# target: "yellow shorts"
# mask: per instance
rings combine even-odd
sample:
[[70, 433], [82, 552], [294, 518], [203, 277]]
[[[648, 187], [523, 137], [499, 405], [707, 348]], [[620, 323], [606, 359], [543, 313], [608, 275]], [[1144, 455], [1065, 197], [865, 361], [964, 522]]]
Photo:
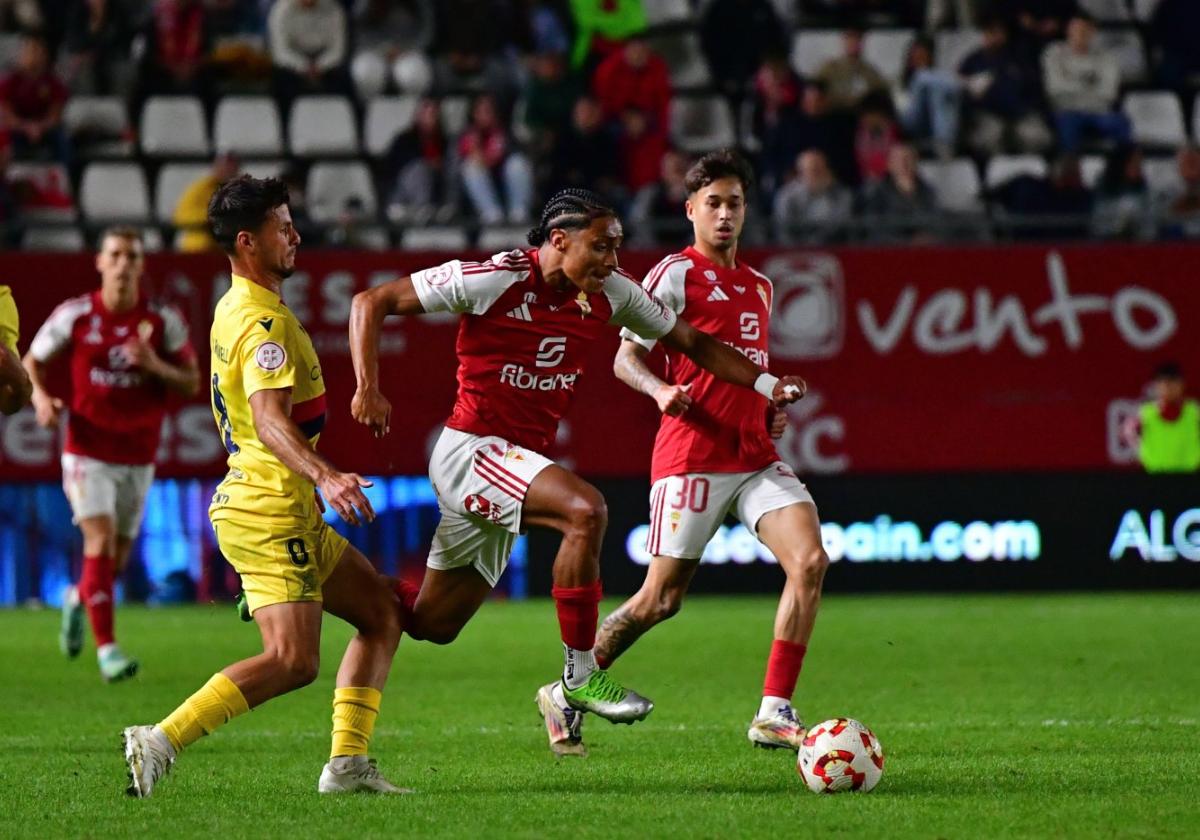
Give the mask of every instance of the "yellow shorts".
[[250, 612], [262, 607], [280, 603], [322, 601], [321, 586], [339, 562], [348, 544], [347, 540], [321, 519], [317, 518], [309, 523], [253, 523], [242, 520], [222, 519], [212, 523], [220, 551], [239, 574]]

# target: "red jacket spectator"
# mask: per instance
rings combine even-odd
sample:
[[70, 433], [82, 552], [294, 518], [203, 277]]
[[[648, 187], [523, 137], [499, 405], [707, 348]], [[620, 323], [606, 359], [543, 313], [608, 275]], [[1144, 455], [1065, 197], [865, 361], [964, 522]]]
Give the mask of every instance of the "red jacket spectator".
[[[650, 133], [666, 133], [671, 92], [667, 65], [662, 59], [652, 53], [645, 42], [636, 38], [626, 43], [622, 50], [612, 53], [599, 64], [593, 78], [593, 88], [607, 119], [619, 119], [622, 113], [630, 109], [641, 111], [650, 121]], [[655, 166], [654, 179], [659, 175]]]
[[63, 165], [69, 163], [70, 153], [66, 136], [61, 123], [62, 111], [68, 96], [67, 89], [50, 68], [50, 56], [45, 42], [39, 35], [31, 34], [23, 37], [16, 68], [0, 81], [0, 119], [4, 123], [1, 127], [9, 132], [17, 155], [23, 155], [31, 150], [48, 147]]
[[206, 51], [205, 24], [205, 10], [203, 4], [195, 0], [158, 0], [153, 11], [153, 26], [156, 63], [177, 75], [190, 76], [203, 59]]

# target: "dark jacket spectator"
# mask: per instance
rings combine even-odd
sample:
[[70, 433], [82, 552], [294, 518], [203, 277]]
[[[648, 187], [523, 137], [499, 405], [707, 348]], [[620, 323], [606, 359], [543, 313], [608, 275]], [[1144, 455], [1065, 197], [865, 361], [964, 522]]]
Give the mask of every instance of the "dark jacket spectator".
[[857, 186], [861, 180], [855, 148], [856, 121], [853, 115], [831, 112], [823, 83], [818, 82], [807, 83], [802, 94], [801, 109], [802, 113], [798, 128], [796, 152], [814, 148], [824, 152], [838, 180], [849, 186]]
[[527, 53], [532, 40], [527, 15], [515, 8], [515, 3], [502, 0], [439, 0], [435, 4], [438, 31], [435, 46], [436, 86], [438, 90], [468, 90], [495, 95], [510, 103], [517, 82], [512, 63], [503, 53], [511, 46]]
[[1163, 192], [1157, 199], [1164, 219], [1165, 235], [1172, 237], [1200, 238], [1200, 148], [1191, 144], [1179, 150], [1176, 157], [1179, 179], [1179, 184]]
[[862, 208], [865, 215], [876, 217], [871, 223], [880, 241], [917, 241], [930, 239], [930, 220], [937, 211], [936, 197], [932, 189], [918, 174], [916, 152], [909, 144], [896, 144], [889, 155], [887, 176], [864, 188]]
[[1200, 50], [1197, 43], [1197, 35], [1200, 31], [1200, 4], [1192, 0], [1160, 0], [1152, 16], [1149, 29], [1150, 41], [1161, 48], [1162, 53], [1157, 72], [1159, 83], [1165, 87], [1181, 90], [1185, 88], [1190, 77], [1200, 72]]
[[567, 72], [565, 56], [557, 53], [546, 53], [535, 56], [531, 61], [531, 72], [523, 94], [523, 122], [534, 139], [534, 145], [540, 149], [548, 148], [546, 141], [560, 136], [570, 122], [572, 110], [583, 89], [577, 77]]
[[454, 193], [453, 188], [452, 162], [454, 155], [442, 126], [440, 107], [436, 100], [426, 98], [418, 104], [412, 127], [395, 138], [390, 146], [384, 165], [385, 182], [390, 185], [388, 212], [393, 221], [409, 221], [420, 224], [428, 222], [437, 211], [437, 206], [448, 207]]
[[1086, 237], [1093, 205], [1093, 195], [1083, 182], [1078, 159], [1068, 154], [1056, 161], [1049, 176], [1044, 178], [1026, 174], [1018, 175], [998, 187], [991, 196], [1016, 222], [1014, 233], [1020, 239], [1054, 239]]
[[964, 101], [969, 119], [968, 142], [976, 153], [988, 156], [1008, 147], [1023, 151], [1040, 151], [1048, 147], [1053, 139], [1039, 113], [1041, 101], [1039, 76], [1019, 60], [1009, 47], [1007, 31], [1003, 22], [997, 18], [986, 23], [983, 30], [983, 45], [965, 58], [958, 69], [964, 88]]
[[63, 47], [67, 57], [67, 82], [74, 90], [103, 94], [113, 93], [123, 65], [131, 60], [130, 52], [132, 40], [136, 31], [133, 11], [123, 0], [74, 0], [67, 9]]
[[853, 207], [853, 195], [850, 190], [838, 183], [829, 167], [825, 154], [816, 148], [801, 153], [796, 162], [794, 178], [776, 192], [772, 215], [777, 238], [782, 242], [792, 243], [805, 242], [809, 243], [826, 242], [837, 239], [844, 231], [844, 225], [852, 219]]
[[41, 35], [29, 34], [23, 37], [16, 67], [0, 81], [0, 115], [9, 134], [14, 151], [19, 157], [36, 152], [50, 152], [64, 165], [70, 162], [70, 151], [62, 120], [63, 108], [68, 97], [68, 90], [49, 67], [49, 52]]
[[799, 124], [802, 118], [800, 107], [803, 85], [799, 78], [792, 70], [785, 54], [771, 54], [763, 62], [753, 80], [753, 132], [759, 143], [759, 187], [769, 203], [771, 195], [786, 179], [794, 163], [800, 142]]
[[626, 195], [621, 183], [620, 146], [612, 129], [605, 123], [600, 105], [592, 96], [583, 96], [575, 103], [572, 113], [572, 122], [553, 149], [547, 186], [550, 191], [568, 187], [581, 187], [596, 191], [615, 205], [620, 205]]
[[210, 36], [205, 8], [201, 0], [156, 0], [146, 32], [146, 45], [142, 69], [139, 75], [142, 96], [157, 94], [185, 94], [206, 97], [210, 94], [210, 79], [205, 61], [210, 47]]
[[1156, 229], [1151, 198], [1143, 170], [1143, 156], [1139, 147], [1132, 145], [1125, 145], [1117, 148], [1107, 156], [1105, 167], [1097, 187], [1092, 223], [1092, 235], [1099, 238], [1131, 240], [1143, 240], [1152, 238]]
[[786, 30], [772, 4], [766, 0], [713, 0], [704, 11], [700, 24], [701, 46], [707, 60], [713, 81], [723, 94], [732, 99], [736, 106], [746, 93], [748, 84], [758, 70], [766, 55], [786, 53], [790, 46], [785, 40]]
[[629, 213], [630, 229], [626, 232], [630, 241], [641, 245], [672, 244], [683, 241], [690, 230], [690, 225], [684, 213], [684, 207], [689, 195], [685, 181], [688, 165], [687, 159], [676, 150], [668, 150], [662, 155], [660, 175], [657, 180], [641, 188], [635, 196]]

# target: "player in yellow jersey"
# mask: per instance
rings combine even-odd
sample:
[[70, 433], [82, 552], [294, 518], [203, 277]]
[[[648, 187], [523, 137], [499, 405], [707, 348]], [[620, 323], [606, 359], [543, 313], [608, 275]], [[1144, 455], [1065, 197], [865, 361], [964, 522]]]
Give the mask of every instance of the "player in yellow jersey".
[[17, 309], [9, 287], [0, 285], [0, 413], [10, 415], [15, 413], [28, 403], [32, 390], [32, 385], [24, 368], [21, 363], [17, 345], [19, 337], [19, 322]]
[[317, 676], [322, 608], [357, 628], [338, 669], [334, 699], [332, 751], [318, 782], [319, 792], [408, 792], [383, 779], [367, 752], [384, 685], [402, 631], [394, 595], [364, 556], [322, 521], [323, 504], [330, 504], [345, 521], [355, 524], [375, 518], [362, 488], [371, 484], [356, 474], [339, 472], [314, 450], [324, 419], [325, 388], [319, 361], [307, 333], [280, 298], [281, 285], [293, 272], [300, 238], [292, 223], [286, 187], [280, 181], [242, 176], [220, 186], [209, 204], [208, 216], [214, 237], [230, 257], [233, 285], [217, 305], [211, 332], [212, 407], [228, 457], [229, 472], [214, 494], [210, 515], [221, 551], [241, 577], [248, 605], [263, 637], [263, 654], [229, 665], [156, 726], [133, 726], [123, 730], [131, 796], [147, 797], [184, 748], [238, 714], [310, 682]]

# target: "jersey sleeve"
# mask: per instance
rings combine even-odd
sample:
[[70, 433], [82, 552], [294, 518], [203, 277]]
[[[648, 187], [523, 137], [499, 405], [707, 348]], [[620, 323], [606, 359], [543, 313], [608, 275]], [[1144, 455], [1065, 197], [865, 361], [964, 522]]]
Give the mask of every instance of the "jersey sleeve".
[[46, 362], [53, 358], [70, 344], [73, 326], [76, 319], [84, 310], [77, 299], [63, 302], [55, 309], [37, 332], [30, 346], [30, 351], [34, 359], [40, 362]]
[[7, 286], [0, 286], [0, 345], [5, 347], [19, 358], [18, 344], [19, 334], [19, 315], [11, 291]]
[[613, 273], [605, 284], [605, 293], [609, 298], [613, 311], [611, 322], [625, 328], [621, 334], [629, 333], [649, 342], [652, 347], [653, 342], [673, 329], [677, 319], [676, 313], [661, 299], [653, 297], [632, 279], [620, 273]]
[[481, 314], [487, 311], [508, 288], [523, 277], [527, 270], [519, 270], [500, 268], [491, 263], [465, 263], [459, 260], [453, 260], [437, 266], [415, 272], [410, 277], [425, 313], [444, 312]]
[[[641, 286], [650, 296], [659, 301], [676, 316], [682, 315], [685, 303], [684, 281], [690, 262], [679, 262], [668, 265], [660, 274], [652, 269]], [[621, 338], [633, 341], [648, 350], [652, 350], [656, 344], [656, 338], [644, 337], [628, 327], [621, 330]]]
[[238, 341], [237, 356], [242, 375], [244, 393], [247, 400], [255, 393], [262, 390], [294, 388], [296, 381], [294, 342], [290, 331], [295, 328], [289, 323], [277, 318], [268, 330], [259, 329], [253, 326]]
[[163, 346], [165, 351], [177, 360], [183, 361], [193, 359], [197, 356], [190, 340], [187, 323], [177, 309], [171, 306], [165, 306], [160, 309], [159, 313], [163, 321]]

